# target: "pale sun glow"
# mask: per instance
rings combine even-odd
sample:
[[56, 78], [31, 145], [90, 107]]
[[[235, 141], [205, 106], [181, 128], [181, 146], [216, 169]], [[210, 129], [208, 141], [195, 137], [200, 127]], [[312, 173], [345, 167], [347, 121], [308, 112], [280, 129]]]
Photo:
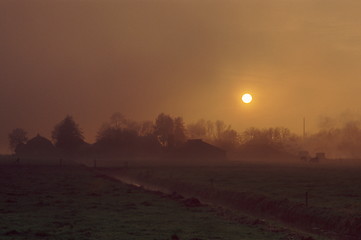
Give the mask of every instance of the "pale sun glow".
[[242, 96], [242, 101], [245, 103], [250, 103], [252, 100], [252, 95], [248, 93], [244, 94]]

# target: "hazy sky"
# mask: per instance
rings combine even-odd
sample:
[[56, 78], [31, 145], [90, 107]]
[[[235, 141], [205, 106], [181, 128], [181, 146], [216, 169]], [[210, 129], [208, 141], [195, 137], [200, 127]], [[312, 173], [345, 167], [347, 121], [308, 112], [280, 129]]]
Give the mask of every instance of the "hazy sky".
[[[161, 112], [183, 117], [187, 123], [202, 118], [213, 120], [222, 119], [239, 131], [251, 126], [260, 127], [285, 126], [297, 133], [301, 133], [303, 115], [307, 120], [308, 131], [316, 131], [321, 116], [334, 116], [345, 113], [360, 115], [361, 90], [361, 2], [353, 0], [161, 0], [62, 0], [0, 0], [0, 153], [7, 149], [7, 135], [13, 128], [24, 127], [32, 138], [36, 133], [49, 137], [53, 126], [68, 114], [72, 115], [84, 131], [88, 141], [92, 142], [99, 127], [116, 111], [135, 120], [153, 119]], [[254, 94], [254, 103], [247, 105], [240, 103], [240, 96], [244, 91]]]

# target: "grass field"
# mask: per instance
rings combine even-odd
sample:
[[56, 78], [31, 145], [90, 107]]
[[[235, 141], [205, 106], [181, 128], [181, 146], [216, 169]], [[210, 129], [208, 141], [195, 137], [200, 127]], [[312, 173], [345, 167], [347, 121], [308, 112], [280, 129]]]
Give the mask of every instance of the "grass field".
[[65, 167], [19, 166], [0, 166], [0, 239], [128, 239], [150, 239], [181, 239], [196, 240], [215, 239], [240, 240], [273, 239], [277, 240], [298, 239], [308, 239], [282, 228], [277, 228], [245, 218], [243, 225], [220, 216], [219, 211], [207, 206], [190, 207], [163, 194], [151, 192], [121, 183], [84, 167]]
[[265, 195], [271, 198], [278, 199], [287, 199], [294, 202], [301, 203], [305, 203], [305, 193], [308, 192], [310, 206], [328, 208], [339, 214], [361, 214], [361, 173], [361, 168], [333, 168], [311, 165], [303, 167], [277, 166], [247, 165], [246, 166], [232, 167], [167, 167], [141, 168], [131, 169], [135, 174], [146, 175], [168, 180], [177, 181], [193, 184], [197, 184], [203, 187], [207, 187], [211, 186], [217, 189], [221, 189], [240, 192], [250, 192]]
[[[276, 211], [281, 210], [286, 212], [290, 209], [288, 215], [299, 212], [305, 219], [305, 224], [312, 228], [324, 228], [332, 234], [343, 234], [351, 239], [361, 239], [360, 221], [361, 217], [361, 169], [345, 167], [341, 168], [331, 167], [316, 164], [300, 166], [270, 165], [256, 165], [247, 164], [229, 167], [159, 167], [129, 168], [121, 174], [129, 176], [143, 181], [174, 190], [179, 186], [184, 189], [193, 189], [193, 193], [203, 196], [209, 200], [216, 199], [245, 198], [240, 204], [246, 203], [246, 207], [251, 207], [261, 212], [262, 208], [275, 207]], [[282, 218], [299, 223], [302, 219], [295, 219], [282, 213]], [[248, 196], [252, 196], [250, 201], [255, 200], [254, 205], [247, 203]], [[308, 202], [306, 207], [306, 191], [308, 196]], [[269, 208], [263, 210], [273, 213]], [[306, 221], [316, 221], [310, 224]], [[257, 205], [256, 201], [264, 205]]]

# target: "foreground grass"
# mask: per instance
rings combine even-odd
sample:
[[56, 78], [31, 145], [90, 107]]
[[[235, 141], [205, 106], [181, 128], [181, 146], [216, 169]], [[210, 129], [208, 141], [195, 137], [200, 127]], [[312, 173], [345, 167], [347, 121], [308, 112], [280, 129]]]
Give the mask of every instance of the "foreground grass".
[[[291, 225], [297, 228], [332, 238], [338, 238], [343, 240], [356, 239], [361, 239], [361, 204], [359, 200], [361, 196], [361, 169], [348, 167], [338, 168], [318, 164], [298, 166], [272, 165], [257, 165], [246, 164], [237, 166], [197, 167], [139, 167], [112, 169], [103, 169], [109, 174], [125, 181], [129, 180], [154, 189], [163, 189], [173, 191], [178, 191], [183, 194], [196, 196], [205, 201], [243, 211], [254, 216], [261, 216], [270, 220], [275, 219], [286, 225]], [[306, 191], [308, 200], [306, 204]]]
[[218, 217], [213, 209], [206, 206], [194, 208], [190, 208], [161, 195], [147, 192], [141, 189], [122, 184], [82, 167], [52, 167], [0, 166], [0, 239], [125, 239], [129, 240], [136, 239], [170, 239], [176, 235], [180, 239], [224, 239], [231, 240], [292, 239], [288, 232], [267, 230], [256, 225], [244, 225]]
[[309, 206], [321, 208], [326, 208], [330, 211], [338, 215], [361, 215], [361, 203], [359, 200], [361, 196], [361, 167], [354, 168], [346, 167], [340, 168], [332, 167], [328, 167], [318, 164], [309, 165], [293, 167], [287, 166], [257, 165], [246, 165], [234, 167], [158, 167], [138, 168], [130, 169], [133, 175], [145, 175], [147, 176], [199, 185], [201, 187], [212, 187], [216, 189], [226, 190], [238, 192], [248, 192], [263, 195], [273, 199], [287, 199], [293, 202], [303, 204], [305, 203], [305, 193], [308, 192], [308, 202]]

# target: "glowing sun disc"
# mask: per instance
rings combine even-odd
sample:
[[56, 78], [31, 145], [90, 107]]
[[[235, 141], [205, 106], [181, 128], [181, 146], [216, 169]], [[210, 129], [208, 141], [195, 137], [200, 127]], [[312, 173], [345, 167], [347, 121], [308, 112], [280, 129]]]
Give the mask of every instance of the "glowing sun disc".
[[252, 100], [252, 95], [248, 93], [244, 94], [242, 96], [242, 101], [245, 103], [250, 103]]

